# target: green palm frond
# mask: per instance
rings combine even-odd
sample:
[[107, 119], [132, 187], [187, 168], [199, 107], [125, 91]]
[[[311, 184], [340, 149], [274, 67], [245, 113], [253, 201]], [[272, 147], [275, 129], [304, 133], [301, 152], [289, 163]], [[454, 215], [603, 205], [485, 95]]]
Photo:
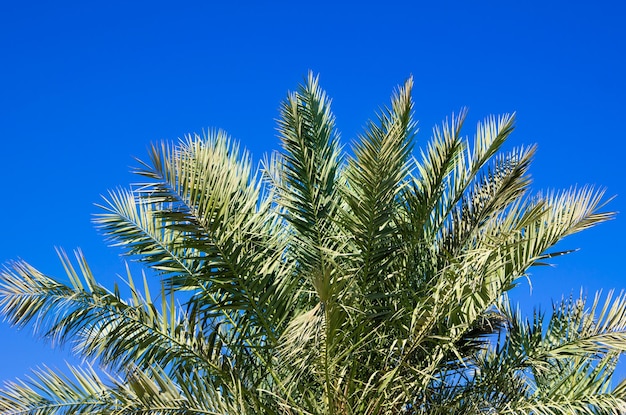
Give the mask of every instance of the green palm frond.
[[[184, 249], [178, 256], [193, 262], [201, 261], [202, 272], [197, 271], [198, 265], [190, 269], [184, 268], [184, 274], [196, 278], [220, 276], [224, 280], [235, 278], [245, 272], [245, 238], [260, 235], [263, 222], [254, 219], [260, 209], [268, 209], [262, 205], [259, 210], [260, 182], [252, 177], [249, 157], [245, 154], [241, 160], [237, 146], [224, 132], [216, 131], [203, 138], [190, 136], [176, 146], [161, 145], [152, 147], [151, 164], [146, 163], [137, 173], [154, 181], [140, 184], [133, 193], [138, 207], [147, 211], [147, 215], [142, 212], [134, 213], [128, 203], [129, 193], [114, 198], [108, 205], [109, 213], [95, 218], [106, 234], [125, 247], [133, 254], [144, 255], [150, 264], [160, 264], [150, 256], [154, 250], [167, 257], [170, 249]], [[143, 215], [159, 222], [153, 224], [141, 222]], [[182, 266], [173, 266], [172, 270], [178, 270]], [[217, 274], [205, 275], [209, 271]]]
[[349, 207], [342, 218], [352, 237], [358, 254], [354, 256], [359, 262], [353, 266], [358, 269], [358, 284], [363, 292], [375, 292], [384, 291], [383, 287], [367, 287], [367, 285], [380, 283], [379, 273], [388, 268], [387, 261], [394, 257], [394, 251], [400, 248], [400, 240], [397, 233], [398, 207], [396, 200], [405, 183], [410, 168], [409, 163], [415, 129], [415, 124], [412, 118], [413, 103], [411, 98], [412, 78], [392, 97], [391, 107], [379, 115], [379, 125], [370, 121], [367, 130], [356, 145], [354, 151], [355, 157], [349, 160], [345, 174], [347, 185], [344, 196]]
[[110, 377], [106, 383], [92, 368], [69, 368], [70, 375], [60, 375], [47, 368], [36, 372], [26, 381], [9, 383], [0, 393], [0, 410], [4, 414], [18, 415], [37, 414], [155, 414], [162, 415], [187, 414], [216, 415], [257, 413], [260, 408], [242, 398], [240, 382], [234, 380], [231, 387], [223, 387], [219, 390], [199, 379], [190, 378], [182, 385], [155, 365], [145, 371], [135, 370], [129, 378], [124, 381]]
[[105, 212], [95, 215], [96, 224], [112, 242], [114, 246], [120, 246], [146, 263], [157, 272], [179, 275], [190, 277], [197, 274], [202, 269], [202, 259], [199, 251], [192, 248], [185, 247], [182, 240], [184, 235], [181, 230], [164, 226], [163, 219], [159, 213], [161, 209], [158, 204], [149, 203], [139, 197], [136, 193], [129, 190], [120, 189], [116, 191], [111, 191], [101, 207]]
[[463, 195], [459, 203], [455, 206], [450, 214], [447, 226], [443, 229], [441, 239], [441, 249], [452, 255], [470, 247], [481, 238], [479, 234], [483, 225], [493, 217], [498, 215], [524, 196], [530, 183], [527, 173], [534, 150], [532, 148], [527, 150], [522, 149], [496, 158], [493, 167], [487, 170], [485, 174], [478, 177], [471, 189]]
[[587, 310], [584, 297], [563, 301], [553, 312], [542, 343], [544, 346], [543, 350], [538, 350], [538, 355], [533, 355], [533, 359], [540, 361], [578, 356], [595, 357], [602, 356], [610, 352], [626, 352], [626, 293], [621, 293], [613, 299], [613, 293], [609, 292], [603, 304], [601, 304], [600, 293], [596, 294], [594, 301]]
[[453, 115], [450, 121], [444, 122], [441, 128], [434, 128], [432, 141], [427, 145], [426, 150], [421, 152], [421, 160], [417, 162], [417, 175], [414, 180], [413, 190], [405, 195], [410, 209], [414, 213], [411, 222], [415, 225], [421, 224], [429, 237], [435, 237], [440, 231], [451, 212], [473, 182], [483, 167], [501, 147], [513, 130], [514, 116], [506, 114], [498, 118], [492, 117], [478, 124], [473, 146], [460, 134], [468, 111], [464, 110], [457, 116]]
[[626, 341], [623, 293], [615, 298], [609, 293], [602, 306], [598, 295], [588, 310], [584, 298], [566, 300], [556, 306], [545, 326], [545, 314], [537, 312], [531, 321], [523, 321], [520, 312], [511, 313], [508, 305], [504, 305], [505, 314], [509, 315], [509, 325], [500, 336], [495, 348], [481, 356], [478, 361], [480, 370], [466, 387], [468, 397], [477, 390], [488, 397], [500, 390], [512, 390], [502, 386], [514, 381], [519, 384], [516, 394], [499, 403], [497, 407], [499, 413], [526, 413], [530, 411], [543, 414], [562, 413], [590, 414], [594, 413], [622, 413], [625, 408], [624, 394], [612, 389], [611, 382], [619, 354], [623, 352]]
[[47, 368], [37, 371], [26, 381], [12, 382], [6, 383], [4, 388], [0, 392], [0, 413], [8, 415], [53, 414], [92, 414], [114, 413], [122, 408], [123, 404], [117, 400], [111, 390], [109, 385], [105, 384], [92, 368], [77, 368], [69, 367], [71, 376], [60, 374]]
[[411, 192], [405, 192], [407, 211], [411, 213], [409, 221], [415, 228], [417, 232], [421, 231], [431, 237], [439, 231], [429, 222], [441, 222], [445, 216], [443, 211], [444, 203], [449, 204], [446, 190], [451, 184], [453, 179], [451, 176], [459, 159], [466, 147], [461, 131], [467, 113], [464, 109], [458, 116], [452, 115], [451, 121], [446, 120], [440, 128], [436, 126], [433, 130], [433, 136], [426, 148], [421, 150], [421, 160], [416, 162], [417, 175], [413, 180]]
[[[282, 169], [282, 177], [277, 190], [278, 202], [284, 209], [285, 218], [295, 231], [300, 243], [292, 247], [293, 255], [305, 274], [317, 274], [312, 283], [318, 290], [318, 295], [325, 300], [328, 294], [323, 291], [328, 284], [330, 264], [336, 242], [332, 237], [333, 219], [336, 209], [336, 178], [339, 166], [339, 152], [338, 135], [335, 129], [334, 118], [330, 108], [330, 102], [325, 93], [319, 86], [318, 79], [310, 73], [306, 83], [296, 93], [291, 93], [281, 107], [281, 118], [278, 123], [278, 130], [283, 149], [281, 165]], [[317, 268], [319, 273], [309, 272]]]
[[[281, 291], [276, 270], [286, 268], [281, 260], [285, 247], [280, 234], [278, 217], [270, 208], [270, 197], [261, 200], [260, 181], [252, 177], [249, 157], [245, 155], [242, 160], [237, 146], [224, 132], [216, 131], [205, 137], [189, 137], [175, 146], [160, 145], [152, 147], [151, 164], [145, 163], [139, 174], [154, 181], [142, 184], [133, 191], [121, 191], [111, 194], [106, 213], [99, 215], [95, 220], [107, 236], [156, 270], [165, 273], [168, 286], [198, 291], [191, 299], [196, 303], [195, 313], [206, 319], [222, 319], [227, 324], [237, 328], [236, 342], [246, 342], [255, 337], [275, 337], [274, 329], [269, 319], [284, 319], [285, 310], [293, 300], [292, 296]], [[268, 305], [275, 307], [277, 311], [269, 315]]]
[[182, 318], [176, 308], [173, 295], [168, 298], [163, 289], [160, 304], [153, 304], [146, 280], [143, 293], [129, 280], [132, 297], [131, 301], [123, 301], [117, 289], [110, 293], [97, 283], [81, 253], [75, 253], [81, 269], [76, 269], [65, 254], [59, 253], [72, 285], [64, 285], [46, 276], [24, 263], [14, 264], [12, 271], [5, 271], [2, 275], [4, 283], [0, 293], [3, 314], [12, 316], [12, 324], [23, 326], [32, 322], [37, 332], [54, 343], [70, 343], [75, 353], [86, 358], [97, 358], [104, 364], [119, 368], [134, 366], [147, 367], [158, 361], [167, 367], [178, 368], [183, 365], [212, 373], [221, 370], [211, 357], [216, 346], [202, 337], [206, 334], [197, 327], [198, 322]]

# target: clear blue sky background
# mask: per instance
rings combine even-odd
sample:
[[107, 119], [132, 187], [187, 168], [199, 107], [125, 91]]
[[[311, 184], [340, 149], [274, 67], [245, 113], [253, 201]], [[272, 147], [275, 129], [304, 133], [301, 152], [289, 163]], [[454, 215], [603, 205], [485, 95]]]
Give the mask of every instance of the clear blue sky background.
[[[275, 2], [265, 5], [239, 1], [221, 5], [216, 2], [64, 1], [40, 2], [26, 0], [0, 2], [0, 131], [2, 158], [0, 177], [2, 181], [0, 262], [21, 257], [48, 274], [63, 275], [53, 247], [82, 248], [102, 282], [109, 287], [124, 267], [117, 250], [109, 249], [90, 223], [102, 193], [135, 180], [129, 172], [134, 157], [144, 158], [149, 143], [212, 127], [225, 128], [258, 158], [278, 146], [274, 122], [281, 99], [302, 80], [309, 69], [321, 74], [321, 82], [333, 98], [338, 125], [347, 144], [381, 105], [387, 103], [392, 89], [413, 73], [415, 80], [416, 115], [421, 124], [420, 142], [426, 143], [433, 125], [465, 105], [470, 109], [467, 133], [472, 134], [475, 123], [487, 115], [517, 111], [519, 123], [511, 144], [538, 144], [539, 149], [532, 171], [536, 190], [588, 184], [606, 187], [609, 195], [618, 195], [607, 208], [624, 212], [616, 220], [564, 241], [563, 248], [582, 248], [578, 253], [556, 260], [556, 268], [532, 270], [533, 291], [523, 284], [516, 296], [528, 310], [534, 304], [550, 309], [550, 300], [581, 291], [625, 289], [624, 259], [626, 226], [625, 141], [626, 7], [622, 1], [443, 1]], [[19, 333], [3, 322], [0, 326], [0, 380], [21, 377], [37, 365], [63, 366], [69, 354], [35, 340], [27, 329]]]

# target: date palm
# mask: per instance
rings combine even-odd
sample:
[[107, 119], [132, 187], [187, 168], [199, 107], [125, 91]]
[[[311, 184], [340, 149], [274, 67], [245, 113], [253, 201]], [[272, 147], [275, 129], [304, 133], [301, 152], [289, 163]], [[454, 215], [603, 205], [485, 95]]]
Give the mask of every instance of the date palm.
[[[583, 414], [620, 413], [626, 410], [626, 383], [612, 387], [612, 377], [619, 355], [626, 350], [626, 298], [622, 294], [600, 299], [571, 298], [556, 305], [553, 314], [526, 319], [509, 303], [507, 294], [532, 267], [564, 253], [552, 249], [562, 238], [611, 218], [611, 213], [601, 213], [603, 193], [587, 188], [531, 195], [528, 171], [535, 148], [501, 149], [513, 130], [514, 116], [491, 117], [479, 124], [472, 141], [462, 135], [464, 111], [435, 128], [430, 142], [415, 150], [410, 79], [392, 95], [391, 104], [370, 121], [349, 152], [342, 151], [329, 100], [312, 74], [282, 103], [278, 128], [283, 150], [267, 159], [255, 173], [249, 155], [221, 130], [153, 146], [148, 160], [135, 171], [142, 180], [128, 190], [114, 190], [105, 198], [95, 223], [112, 242], [145, 265], [146, 273], [139, 279], [128, 270], [129, 299], [116, 287], [109, 291], [98, 283], [80, 251], [74, 260], [60, 251], [67, 282], [47, 276], [24, 262], [8, 263], [0, 277], [0, 304], [3, 315], [17, 326], [31, 325], [53, 343], [69, 343], [76, 354], [99, 363], [100, 369], [70, 367], [67, 372], [37, 371], [29, 380], [7, 383], [0, 393], [1, 414], [461, 414]], [[150, 277], [161, 283], [155, 292]]]

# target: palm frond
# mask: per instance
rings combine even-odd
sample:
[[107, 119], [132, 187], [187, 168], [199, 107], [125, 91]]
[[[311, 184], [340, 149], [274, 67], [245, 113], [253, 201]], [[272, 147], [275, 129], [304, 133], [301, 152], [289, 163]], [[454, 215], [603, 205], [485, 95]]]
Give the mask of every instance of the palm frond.
[[534, 148], [521, 149], [495, 159], [494, 166], [483, 175], [479, 176], [473, 186], [461, 199], [450, 214], [447, 226], [443, 229], [441, 239], [441, 248], [446, 252], [453, 255], [463, 250], [475, 245], [471, 242], [478, 240], [482, 225], [492, 217], [498, 215], [525, 195], [530, 182], [527, 173], [534, 150]]
[[0, 292], [0, 302], [3, 314], [11, 319], [12, 324], [23, 326], [32, 322], [36, 332], [55, 343], [63, 344], [70, 343], [77, 355], [87, 358], [97, 358], [104, 364], [119, 368], [134, 366], [148, 367], [156, 361], [176, 371], [183, 365], [212, 373], [219, 372], [221, 368], [212, 357], [216, 346], [204, 338], [206, 332], [198, 329], [198, 322], [183, 318], [174, 303], [174, 295], [167, 297], [163, 289], [160, 304], [153, 304], [146, 280], [143, 294], [129, 278], [132, 299], [128, 302], [122, 299], [118, 290], [110, 293], [97, 283], [81, 253], [75, 253], [81, 269], [76, 269], [62, 250], [60, 256], [72, 284], [68, 286], [46, 276], [24, 263], [17, 263], [2, 273], [2, 288]]
[[348, 184], [343, 194], [349, 209], [342, 217], [353, 239], [358, 253], [355, 257], [360, 263], [355, 264], [359, 277], [358, 284], [361, 290], [376, 292], [384, 289], [380, 287], [370, 289], [365, 285], [380, 282], [379, 273], [387, 268], [387, 261], [400, 246], [396, 228], [398, 205], [395, 200], [403, 186], [410, 169], [409, 162], [415, 130], [415, 123], [412, 119], [413, 102], [411, 98], [412, 78], [392, 96], [391, 108], [385, 109], [379, 116], [379, 125], [370, 121], [367, 130], [356, 144], [354, 149], [355, 157], [349, 160], [345, 176]]
[[47, 368], [35, 371], [31, 377], [23, 381], [7, 382], [0, 392], [0, 413], [7, 415], [64, 414], [95, 414], [114, 413], [122, 409], [123, 403], [118, 401], [107, 384], [90, 368], [79, 368], [69, 367], [71, 376], [60, 374]]
[[178, 383], [180, 379], [169, 376], [157, 365], [145, 371], [136, 370], [125, 380], [109, 377], [108, 382], [103, 381], [96, 371], [90, 368], [82, 369], [69, 367], [70, 375], [60, 375], [46, 368], [35, 372], [28, 380], [9, 383], [0, 393], [0, 410], [4, 414], [18, 415], [37, 414], [113, 414], [118, 413], [172, 415], [181, 413], [188, 414], [219, 415], [256, 413], [254, 404], [247, 401], [239, 383], [235, 379], [229, 387], [224, 386], [218, 391], [212, 385], [199, 379], [189, 378], [182, 384]]
[[201, 252], [192, 248], [185, 247], [183, 243], [184, 234], [181, 230], [166, 226], [160, 213], [162, 209], [159, 204], [149, 203], [140, 197], [133, 191], [121, 189], [109, 192], [109, 196], [104, 199], [104, 204], [100, 205], [104, 212], [96, 215], [94, 220], [98, 228], [113, 242], [113, 246], [120, 246], [146, 263], [157, 272], [185, 276], [189, 279], [201, 271], [203, 262]]
[[281, 165], [282, 169], [281, 187], [277, 189], [278, 202], [284, 209], [285, 218], [293, 228], [300, 242], [293, 245], [293, 254], [305, 273], [317, 268], [319, 272], [313, 273], [318, 281], [312, 281], [313, 286], [318, 290], [318, 295], [324, 299], [329, 295], [321, 288], [327, 286], [328, 271], [332, 268], [328, 263], [332, 258], [328, 258], [336, 243], [331, 236], [333, 217], [336, 207], [336, 178], [339, 166], [339, 153], [338, 136], [334, 124], [334, 119], [326, 93], [319, 86], [318, 79], [310, 73], [305, 84], [296, 93], [291, 93], [281, 107], [281, 117], [278, 128], [283, 150]]
[[[245, 154], [241, 159], [237, 145], [222, 131], [210, 132], [209, 137], [190, 136], [177, 146], [152, 146], [151, 165], [147, 163], [137, 173], [154, 181], [142, 184], [132, 193], [140, 202], [135, 204], [149, 214], [138, 213], [156, 221], [145, 225], [132, 211], [132, 205], [123, 202], [130, 200], [130, 195], [114, 198], [113, 203], [109, 203], [109, 214], [98, 216], [97, 223], [104, 229], [105, 234], [127, 248], [130, 253], [143, 255], [146, 261], [161, 259], [150, 256], [153, 246], [149, 243], [156, 240], [157, 248], [167, 256], [167, 248], [177, 249], [183, 261], [201, 262], [203, 273], [192, 274], [193, 278], [212, 277], [217, 283], [217, 275], [224, 279], [232, 279], [246, 272], [245, 238], [259, 235], [264, 223], [257, 215], [259, 200], [260, 182], [252, 177], [249, 157]], [[131, 222], [131, 228], [124, 227], [125, 219]], [[188, 271], [197, 273], [197, 266]]]

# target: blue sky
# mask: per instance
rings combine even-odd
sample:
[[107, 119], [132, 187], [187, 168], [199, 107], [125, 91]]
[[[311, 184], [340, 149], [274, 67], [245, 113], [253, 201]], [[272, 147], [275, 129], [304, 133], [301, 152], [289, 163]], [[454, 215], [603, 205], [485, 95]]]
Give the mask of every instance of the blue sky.
[[[517, 128], [511, 140], [512, 146], [539, 144], [532, 172], [536, 191], [589, 184], [606, 188], [609, 196], [617, 195], [607, 209], [625, 212], [614, 221], [565, 240], [562, 248], [581, 248], [579, 252], [556, 260], [554, 268], [532, 270], [532, 296], [526, 284], [515, 294], [526, 309], [537, 304], [548, 310], [551, 300], [577, 292], [626, 288], [623, 266], [626, 228], [625, 138], [626, 8], [621, 1], [492, 1], [274, 2], [263, 5], [251, 2], [185, 2], [59, 1], [41, 2], [24, 0], [0, 2], [0, 135], [3, 155], [0, 176], [4, 182], [0, 215], [5, 218], [0, 240], [0, 261], [23, 258], [47, 274], [63, 275], [53, 247], [82, 248], [100, 280], [110, 287], [124, 267], [116, 249], [109, 249], [90, 222], [102, 193], [135, 180], [128, 170], [136, 164], [133, 157], [144, 158], [149, 143], [212, 127], [224, 128], [258, 158], [279, 146], [274, 127], [280, 101], [312, 70], [320, 74], [322, 84], [331, 96], [344, 143], [348, 144], [380, 106], [387, 103], [392, 89], [412, 74], [415, 78], [416, 117], [421, 121], [418, 145], [428, 140], [432, 126], [466, 105], [470, 110], [466, 133], [472, 134], [475, 123], [488, 115], [517, 111]], [[63, 366], [69, 355], [36, 340], [27, 329], [20, 332], [0, 323], [0, 380], [21, 377], [36, 365]]]

